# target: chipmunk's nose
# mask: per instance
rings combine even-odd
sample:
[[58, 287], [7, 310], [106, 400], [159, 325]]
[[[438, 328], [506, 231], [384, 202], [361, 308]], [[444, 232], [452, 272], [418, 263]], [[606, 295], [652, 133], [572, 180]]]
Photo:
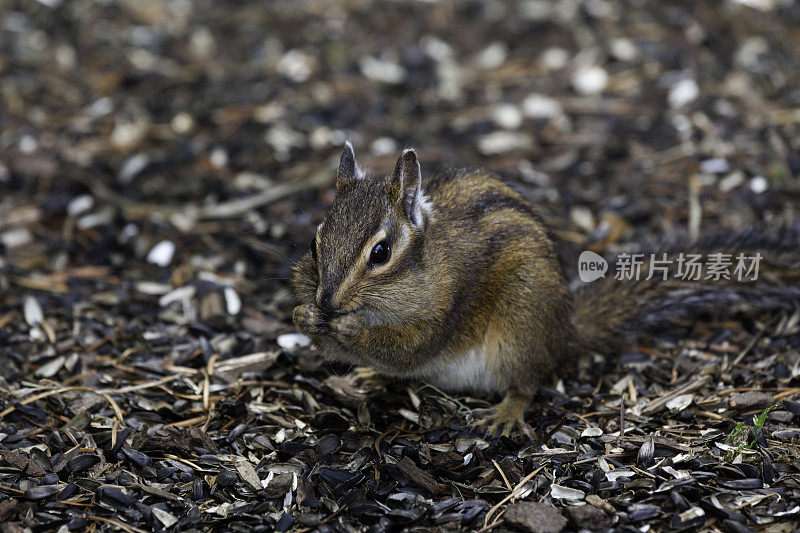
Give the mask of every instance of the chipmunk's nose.
[[338, 306], [338, 302], [334, 302], [333, 295], [334, 291], [333, 288], [320, 286], [318, 288], [316, 295], [316, 302], [318, 307], [325, 313], [332, 313]]

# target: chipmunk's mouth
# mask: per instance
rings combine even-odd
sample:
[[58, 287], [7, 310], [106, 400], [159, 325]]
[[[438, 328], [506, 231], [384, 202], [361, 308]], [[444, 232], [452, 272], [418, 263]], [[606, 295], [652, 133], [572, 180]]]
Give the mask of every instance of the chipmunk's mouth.
[[327, 324], [334, 319], [342, 317], [351, 313], [352, 311], [337, 309], [338, 310], [323, 311], [323, 316]]

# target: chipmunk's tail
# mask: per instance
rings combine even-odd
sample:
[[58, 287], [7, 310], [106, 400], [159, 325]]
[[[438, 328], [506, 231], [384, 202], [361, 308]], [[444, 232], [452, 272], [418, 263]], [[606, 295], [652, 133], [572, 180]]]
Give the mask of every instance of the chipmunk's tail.
[[[574, 348], [582, 352], [589, 350], [604, 352], [619, 350], [630, 341], [632, 334], [654, 330], [674, 322], [690, 320], [700, 315], [724, 316], [736, 313], [756, 313], [771, 310], [799, 308], [800, 304], [800, 228], [783, 228], [772, 232], [757, 228], [745, 232], [710, 235], [688, 245], [678, 242], [651, 248], [658, 252], [641, 252], [643, 260], [637, 277], [635, 270], [636, 256], [621, 254], [611, 263], [605, 277], [584, 285], [574, 293], [572, 321], [577, 333]], [[701, 265], [699, 279], [695, 279], [698, 269], [688, 266], [688, 259]], [[651, 258], [665, 259], [664, 252], [667, 260], [652, 263], [653, 276], [649, 276], [651, 269]]]

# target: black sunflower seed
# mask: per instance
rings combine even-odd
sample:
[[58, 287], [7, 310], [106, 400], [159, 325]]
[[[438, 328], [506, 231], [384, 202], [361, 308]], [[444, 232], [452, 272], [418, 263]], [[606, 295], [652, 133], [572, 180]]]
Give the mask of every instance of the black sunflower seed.
[[66, 500], [78, 493], [79, 488], [76, 484], [72, 483], [68, 483], [57, 495], [56, 499], [61, 500]]
[[86, 470], [99, 463], [100, 463], [101, 459], [99, 456], [90, 454], [82, 454], [71, 459], [66, 463], [65, 468], [66, 472], [74, 474]]
[[295, 520], [293, 516], [285, 512], [278, 520], [278, 521], [275, 525], [275, 531], [282, 532], [289, 530], [295, 522]]
[[35, 487], [25, 490], [24, 494], [25, 498], [32, 500], [42, 500], [50, 497], [60, 492], [62, 487], [55, 485], [43, 485], [41, 486]]
[[123, 454], [130, 460], [137, 465], [142, 467], [149, 466], [152, 462], [149, 456], [137, 450], [125, 446], [122, 449]]
[[133, 498], [129, 496], [121, 490], [115, 487], [102, 486], [98, 488], [97, 493], [98, 497], [104, 502], [114, 507], [125, 509], [127, 509], [133, 506], [135, 502]]
[[628, 509], [628, 516], [631, 521], [636, 522], [647, 520], [658, 517], [662, 513], [662, 509], [658, 506], [646, 504], [633, 504]]
[[763, 487], [763, 483], [761, 479], [753, 478], [744, 478], [746, 479], [728, 480], [717, 480], [717, 484], [722, 487], [733, 490], [743, 490], [758, 489]]
[[218, 475], [216, 479], [216, 485], [220, 487], [226, 487], [231, 486], [237, 483], [239, 479], [238, 473], [228, 470], [222, 470]]

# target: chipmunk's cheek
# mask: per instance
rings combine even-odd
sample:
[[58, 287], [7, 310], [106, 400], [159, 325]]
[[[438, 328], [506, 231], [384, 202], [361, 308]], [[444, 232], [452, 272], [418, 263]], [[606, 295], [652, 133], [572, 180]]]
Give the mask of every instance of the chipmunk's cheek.
[[363, 326], [366, 328], [382, 325], [385, 321], [381, 318], [380, 314], [365, 307], [360, 313], [363, 322]]

